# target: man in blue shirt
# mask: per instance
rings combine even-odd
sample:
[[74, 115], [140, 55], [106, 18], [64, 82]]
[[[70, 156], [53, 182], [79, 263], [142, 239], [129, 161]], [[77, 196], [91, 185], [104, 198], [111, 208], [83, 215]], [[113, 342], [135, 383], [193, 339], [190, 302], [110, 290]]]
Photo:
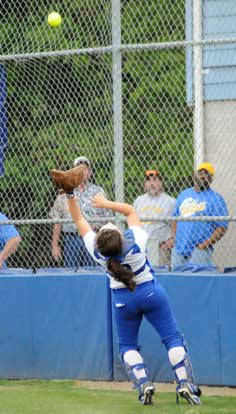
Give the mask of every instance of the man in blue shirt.
[[[172, 250], [172, 267], [189, 263], [196, 265], [213, 265], [211, 258], [213, 251], [213, 245], [223, 237], [227, 229], [228, 225], [227, 221], [182, 221], [182, 222], [172, 222], [172, 233], [174, 242], [174, 246]], [[209, 163], [203, 163], [199, 165], [194, 176], [194, 187], [185, 190], [181, 192], [176, 201], [176, 205], [173, 216], [186, 217], [211, 216], [227, 216], [228, 212], [226, 204], [222, 196], [210, 188], [215, 172], [214, 167]]]
[[[0, 269], [5, 268], [7, 268], [6, 261], [17, 249], [20, 242], [21, 242], [21, 238], [19, 233], [13, 225], [7, 224], [3, 224], [1, 225], [0, 226]], [[4, 214], [0, 213], [0, 221], [8, 221], [8, 219]]]

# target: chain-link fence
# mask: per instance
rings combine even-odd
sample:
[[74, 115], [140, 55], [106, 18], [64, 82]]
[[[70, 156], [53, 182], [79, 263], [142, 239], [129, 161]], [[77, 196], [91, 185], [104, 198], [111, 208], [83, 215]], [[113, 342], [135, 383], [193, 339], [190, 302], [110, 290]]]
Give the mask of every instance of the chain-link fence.
[[[64, 200], [58, 198], [49, 176], [50, 168], [66, 169], [73, 166], [76, 158], [83, 156], [89, 159], [91, 172], [88, 194], [102, 190], [110, 197], [132, 203], [146, 192], [146, 199], [139, 199], [138, 212], [151, 222], [145, 224], [150, 234], [149, 243], [150, 252], [155, 244], [153, 264], [171, 264], [172, 232], [168, 218], [172, 216], [176, 197], [184, 190], [193, 185], [193, 175], [197, 165], [204, 161], [211, 162], [216, 169], [212, 187], [223, 196], [228, 206], [227, 215], [219, 202], [187, 195], [185, 199], [193, 199], [191, 212], [187, 216], [233, 216], [236, 203], [234, 187], [235, 110], [236, 88], [235, 70], [236, 44], [235, 18], [233, 12], [235, 6], [231, 1], [217, 2], [193, 0], [128, 1], [124, 0], [63, 0], [59, 2], [39, 1], [2, 0], [1, 5], [0, 50], [0, 124], [1, 212], [14, 221], [22, 239], [17, 251], [8, 258], [8, 266], [31, 268], [58, 266], [74, 266], [74, 262], [67, 261], [66, 256], [79, 256], [74, 260], [80, 260], [83, 255], [74, 227], [68, 222], [69, 217]], [[229, 230], [219, 243], [217, 233], [211, 237], [217, 252], [213, 256], [213, 263], [221, 267], [234, 266], [235, 224], [230, 222]], [[109, 218], [104, 212], [96, 213], [80, 190], [78, 196], [85, 213], [95, 227]], [[201, 234], [198, 244], [213, 233], [223, 222], [205, 220], [188, 231]], [[62, 24], [54, 29], [47, 24], [47, 16], [54, 9], [62, 15]], [[155, 175], [145, 176], [145, 170], [157, 170], [161, 176], [156, 180]], [[191, 254], [183, 249], [184, 262], [189, 261]], [[162, 185], [166, 193], [160, 193], [158, 186]], [[180, 203], [177, 216], [182, 215]], [[204, 253], [212, 251], [202, 246]], [[186, 242], [193, 245], [191, 237]]]

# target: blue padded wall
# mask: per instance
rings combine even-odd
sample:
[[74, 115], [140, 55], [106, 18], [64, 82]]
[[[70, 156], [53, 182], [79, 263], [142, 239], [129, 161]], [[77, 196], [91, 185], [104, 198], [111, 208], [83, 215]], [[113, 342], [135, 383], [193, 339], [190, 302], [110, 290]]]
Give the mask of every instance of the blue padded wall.
[[221, 384], [228, 385], [236, 385], [236, 305], [235, 301], [236, 293], [236, 278], [229, 275], [220, 277], [219, 282], [218, 298], [219, 304], [219, 320], [220, 340], [221, 346], [219, 350], [219, 357], [221, 361]]
[[10, 276], [8, 277], [0, 276], [0, 295], [1, 299], [0, 304], [0, 358], [0, 378], [19, 378], [32, 377], [32, 366], [33, 362], [32, 355], [32, 341], [31, 322], [30, 293], [30, 279], [26, 282], [27, 277]]
[[[76, 273], [72, 270], [43, 269], [36, 274], [27, 271], [16, 276], [16, 271], [4, 271], [0, 278], [0, 361], [0, 378], [73, 378], [99, 380], [127, 380], [117, 352], [115, 324], [112, 315], [111, 297], [107, 279], [100, 267], [94, 270], [88, 269]], [[184, 334], [188, 344], [197, 382], [201, 384], [222, 385], [236, 385], [236, 326], [235, 322], [236, 308], [235, 296], [236, 290], [236, 274], [172, 273], [165, 273], [155, 275], [169, 295], [180, 329]], [[154, 329], [145, 320], [140, 331], [140, 339], [141, 351], [147, 363], [152, 379], [159, 382], [174, 381], [166, 351]]]
[[107, 292], [108, 287], [105, 275], [96, 274], [76, 275], [63, 275], [22, 277], [0, 277], [0, 294], [3, 299], [0, 303], [0, 378], [53, 378], [110, 379], [113, 371], [112, 356], [110, 346], [111, 340], [110, 327], [106, 316], [109, 296]]

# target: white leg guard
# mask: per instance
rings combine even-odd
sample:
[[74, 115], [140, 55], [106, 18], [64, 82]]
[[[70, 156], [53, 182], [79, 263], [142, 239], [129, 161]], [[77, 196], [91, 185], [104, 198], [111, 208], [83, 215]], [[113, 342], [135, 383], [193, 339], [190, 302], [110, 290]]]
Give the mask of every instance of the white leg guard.
[[137, 388], [139, 395], [138, 400], [144, 405], [152, 405], [152, 398], [155, 392], [155, 388], [153, 384], [149, 381], [148, 376], [147, 369], [142, 357], [138, 351], [134, 350], [130, 350], [124, 353], [123, 358], [125, 369], [129, 377], [133, 383], [135, 388]]
[[195, 385], [193, 372], [189, 356], [187, 350], [187, 348], [183, 346], [178, 346], [180, 347], [175, 347], [169, 350], [168, 356], [173, 369], [175, 374], [176, 380], [178, 384], [176, 389], [176, 393], [177, 403], [179, 403], [179, 396], [187, 400], [189, 404], [193, 404], [197, 405], [201, 404], [200, 398], [201, 392], [200, 388]]
[[174, 371], [177, 382], [181, 381], [182, 380], [186, 380], [188, 377], [186, 368], [185, 363], [185, 358], [186, 352], [183, 346], [177, 346], [179, 347], [174, 347], [169, 350], [168, 354], [169, 360], [171, 364]]
[[142, 357], [138, 351], [134, 350], [129, 350], [123, 355], [124, 365], [125, 365], [125, 369], [129, 377], [132, 381], [133, 382], [135, 387], [137, 388], [141, 384], [147, 381], [148, 381], [147, 373], [147, 369], [144, 362]]

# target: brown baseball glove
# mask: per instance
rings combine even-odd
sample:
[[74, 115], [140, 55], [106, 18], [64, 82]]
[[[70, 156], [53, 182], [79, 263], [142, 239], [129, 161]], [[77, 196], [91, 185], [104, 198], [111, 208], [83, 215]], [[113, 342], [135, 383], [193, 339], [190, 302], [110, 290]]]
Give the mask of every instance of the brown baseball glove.
[[56, 169], [50, 170], [50, 175], [61, 193], [67, 193], [71, 192], [83, 182], [84, 176], [84, 165], [80, 165], [74, 168], [73, 168], [66, 171], [54, 170]]

